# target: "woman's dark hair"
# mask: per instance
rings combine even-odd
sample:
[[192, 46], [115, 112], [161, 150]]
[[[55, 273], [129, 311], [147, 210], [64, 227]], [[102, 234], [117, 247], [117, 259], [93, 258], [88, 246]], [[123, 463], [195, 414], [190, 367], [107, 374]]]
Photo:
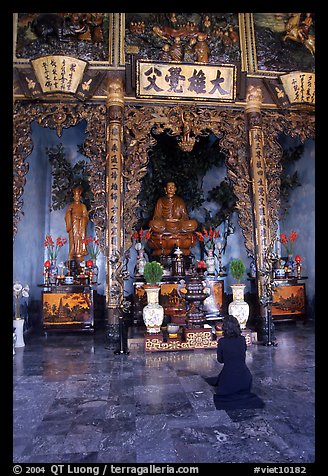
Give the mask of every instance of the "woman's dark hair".
[[225, 337], [237, 337], [241, 335], [241, 329], [238, 321], [234, 316], [230, 315], [227, 315], [223, 320], [222, 330]]

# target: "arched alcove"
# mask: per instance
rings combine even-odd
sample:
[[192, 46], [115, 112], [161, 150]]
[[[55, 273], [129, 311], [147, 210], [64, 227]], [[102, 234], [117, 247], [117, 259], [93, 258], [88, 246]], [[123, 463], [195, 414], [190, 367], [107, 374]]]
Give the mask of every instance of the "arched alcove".
[[[30, 306], [33, 313], [34, 304], [40, 300], [41, 288], [37, 286], [43, 283], [43, 265], [45, 257], [44, 239], [46, 234], [50, 234], [54, 239], [58, 236], [67, 237], [64, 216], [65, 210], [54, 210], [51, 205], [51, 167], [47, 153], [47, 148], [64, 143], [64, 149], [69, 156], [72, 163], [82, 157], [77, 150], [77, 145], [82, 144], [92, 197], [90, 212], [91, 219], [87, 229], [90, 234], [96, 234], [100, 241], [104, 256], [105, 204], [105, 133], [106, 127], [104, 106], [88, 105], [36, 104], [18, 101], [15, 105], [14, 116], [14, 148], [13, 179], [14, 201], [13, 206], [14, 244], [13, 274], [15, 279], [30, 285]], [[67, 251], [64, 247], [58, 258], [62, 261], [67, 259]], [[104, 286], [105, 280], [105, 260], [102, 260], [101, 271]]]

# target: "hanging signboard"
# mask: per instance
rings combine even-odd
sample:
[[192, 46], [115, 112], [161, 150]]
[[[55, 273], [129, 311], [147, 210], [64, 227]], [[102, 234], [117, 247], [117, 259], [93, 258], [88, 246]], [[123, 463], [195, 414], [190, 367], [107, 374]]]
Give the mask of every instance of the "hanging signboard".
[[286, 94], [288, 97], [290, 104], [300, 104], [315, 105], [315, 73], [299, 72], [300, 71], [281, 75], [279, 78]]
[[75, 93], [82, 79], [87, 62], [68, 56], [53, 55], [49, 56], [44, 56], [30, 61], [43, 93], [57, 93], [55, 92]]
[[152, 62], [140, 60], [137, 63], [137, 96], [141, 98], [148, 98], [152, 97], [165, 98], [172, 98], [209, 100], [227, 102], [231, 102], [235, 101], [236, 93], [236, 66], [231, 64], [219, 65], [211, 65], [196, 63], [192, 64], [172, 63]]

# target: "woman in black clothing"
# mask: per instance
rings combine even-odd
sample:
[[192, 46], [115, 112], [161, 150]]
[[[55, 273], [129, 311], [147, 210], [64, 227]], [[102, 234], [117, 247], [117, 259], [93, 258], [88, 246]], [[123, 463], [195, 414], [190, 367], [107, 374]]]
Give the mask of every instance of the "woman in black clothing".
[[222, 370], [217, 378], [210, 378], [206, 381], [215, 387], [214, 402], [217, 409], [238, 409], [263, 408], [265, 404], [257, 395], [251, 392], [252, 380], [252, 375], [245, 362], [246, 356], [246, 342], [245, 338], [242, 334], [238, 320], [232, 314], [224, 318], [222, 327], [223, 337], [219, 339], [217, 349], [217, 360], [224, 364]]

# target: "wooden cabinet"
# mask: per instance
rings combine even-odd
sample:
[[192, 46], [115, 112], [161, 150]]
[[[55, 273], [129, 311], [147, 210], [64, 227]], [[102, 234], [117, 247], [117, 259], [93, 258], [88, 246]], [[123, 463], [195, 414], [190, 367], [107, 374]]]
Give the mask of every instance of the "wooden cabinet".
[[93, 330], [94, 326], [94, 306], [93, 301], [95, 291], [89, 286], [72, 285], [74, 286], [54, 286], [46, 290], [42, 291], [42, 306], [43, 330], [57, 330], [61, 329], [65, 330]]
[[274, 280], [276, 285], [273, 291], [272, 316], [274, 320], [295, 319], [301, 319], [305, 318], [306, 310], [306, 294], [305, 283], [300, 280], [291, 278], [293, 279]]

